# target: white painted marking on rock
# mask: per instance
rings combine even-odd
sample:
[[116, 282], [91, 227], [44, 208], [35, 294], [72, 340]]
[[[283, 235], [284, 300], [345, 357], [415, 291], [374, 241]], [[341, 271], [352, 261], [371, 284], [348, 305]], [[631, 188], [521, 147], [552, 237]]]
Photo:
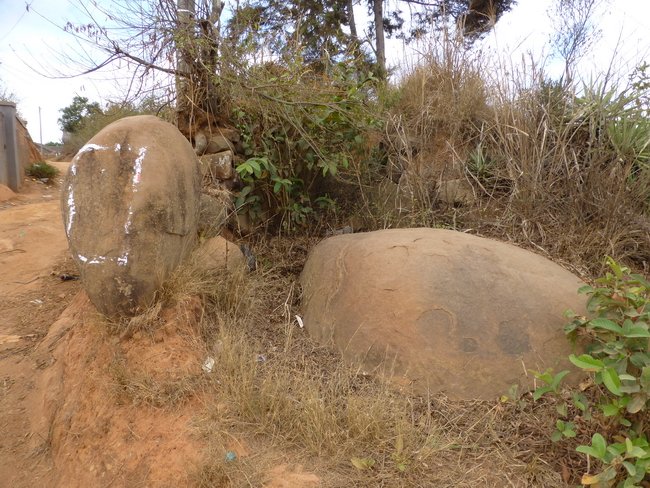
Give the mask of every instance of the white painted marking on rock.
[[83, 153], [96, 150], [103, 150], [107, 149], [107, 147], [96, 144], [90, 143], [85, 145], [78, 151], [77, 155], [83, 154]]
[[[89, 257], [82, 255], [78, 254], [77, 257], [79, 260], [85, 264], [92, 265], [105, 263], [107, 261], [114, 261], [115, 259], [116, 258], [108, 258], [105, 256], [97, 256]], [[117, 258], [118, 262], [120, 258]]]
[[73, 185], [71, 182], [68, 187], [68, 195], [67, 202], [68, 212], [68, 216], [66, 224], [66, 234], [69, 239], [70, 237], [71, 230], [76, 212], [76, 208], [74, 198]]
[[124, 230], [125, 234], [129, 234], [130, 232], [130, 228], [132, 223], [133, 211], [132, 206], [129, 206], [128, 214], [127, 219], [124, 225]]
[[133, 191], [136, 192], [137, 190], [137, 185], [140, 183], [142, 170], [142, 164], [148, 148], [146, 147], [141, 147], [138, 152], [138, 156], [135, 160], [134, 165], [134, 172], [132, 182], [133, 187]]

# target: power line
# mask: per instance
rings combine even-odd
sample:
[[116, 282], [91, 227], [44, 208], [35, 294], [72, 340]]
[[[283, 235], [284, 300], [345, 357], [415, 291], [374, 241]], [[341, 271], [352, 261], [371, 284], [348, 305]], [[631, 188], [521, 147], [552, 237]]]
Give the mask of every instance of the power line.
[[5, 35], [3, 35], [0, 39], [0, 41], [2, 41], [8, 37], [18, 25], [25, 16], [28, 13], [31, 6], [34, 2], [36, 0], [32, 0], [32, 2], [30, 3], [25, 3], [25, 10]]

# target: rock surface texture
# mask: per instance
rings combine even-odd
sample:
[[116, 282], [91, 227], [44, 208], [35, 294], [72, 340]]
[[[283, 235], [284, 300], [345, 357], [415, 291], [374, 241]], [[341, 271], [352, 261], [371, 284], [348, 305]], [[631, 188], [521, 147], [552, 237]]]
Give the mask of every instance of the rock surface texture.
[[238, 246], [222, 237], [218, 236], [205, 240], [196, 251], [195, 258], [200, 269], [214, 272], [227, 269], [233, 271], [243, 271], [247, 270], [246, 258]]
[[366, 370], [389, 376], [399, 385], [412, 384], [417, 392], [443, 392], [453, 399], [492, 399], [504, 393], [514, 384], [532, 387], [532, 376], [526, 369], [541, 370], [565, 366], [572, 350], [563, 333], [564, 311], [568, 308], [584, 314], [584, 300], [576, 291], [583, 283], [571, 273], [543, 257], [508, 244], [448, 230], [418, 228], [388, 230], [331, 237], [317, 245], [309, 256], [301, 277], [305, 328], [318, 341], [335, 345], [351, 361], [360, 362]]
[[105, 315], [133, 314], [140, 308], [148, 305], [165, 278], [195, 246], [200, 192], [200, 172], [192, 146], [174, 126], [153, 116], [135, 116], [118, 120], [97, 133], [77, 154], [73, 160], [62, 191], [63, 220], [72, 256], [80, 270], [84, 287], [93, 304]]

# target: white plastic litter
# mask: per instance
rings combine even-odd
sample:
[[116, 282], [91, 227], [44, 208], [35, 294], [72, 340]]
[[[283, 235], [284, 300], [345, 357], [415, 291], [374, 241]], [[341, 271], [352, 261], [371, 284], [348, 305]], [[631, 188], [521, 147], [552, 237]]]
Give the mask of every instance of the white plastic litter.
[[203, 371], [206, 373], [210, 373], [213, 371], [215, 363], [215, 359], [212, 357], [208, 356], [204, 362], [202, 366]]

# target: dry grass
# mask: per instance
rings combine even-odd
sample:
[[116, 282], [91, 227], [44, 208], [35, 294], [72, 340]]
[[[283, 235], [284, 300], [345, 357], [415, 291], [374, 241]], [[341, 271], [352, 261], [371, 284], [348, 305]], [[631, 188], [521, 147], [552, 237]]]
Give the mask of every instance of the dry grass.
[[[218, 301], [206, 309], [206, 346], [216, 360], [211, 397], [205, 417], [198, 423], [209, 445], [205, 464], [198, 469], [196, 477], [198, 486], [209, 486], [217, 480], [224, 486], [260, 486], [269, 467], [287, 457], [306, 466], [322, 478], [322, 486], [460, 487], [479, 486], [563, 487], [560, 459], [565, 453], [565, 448], [557, 448], [549, 440], [554, 409], [552, 404], [521, 405], [510, 402], [452, 402], [442, 396], [424, 398], [391, 389], [377, 379], [343, 363], [339, 355], [312, 342], [297, 325], [294, 316], [300, 313], [295, 269], [299, 269], [310, 241], [277, 238], [267, 243], [259, 241], [255, 246], [261, 266], [257, 272], [240, 281], [225, 283], [233, 297], [245, 297], [246, 307], [221, 306]], [[236, 462], [224, 462], [225, 447], [232, 436], [246, 440], [256, 452]], [[364, 470], [354, 466], [353, 459], [358, 464], [369, 466]]]
[[[605, 87], [595, 83], [577, 95], [577, 87], [560, 86], [545, 81], [544, 73], [533, 69], [512, 79], [488, 79], [485, 73], [494, 73], [452, 45], [433, 50], [427, 62], [408, 75], [399, 88], [399, 99], [394, 108], [387, 127], [388, 164], [383, 173], [397, 184], [387, 192], [365, 192], [370, 203], [364, 210], [374, 218], [373, 228], [412, 226], [441, 226], [513, 242], [559, 262], [590, 280], [602, 272], [604, 256], [608, 255], [646, 274], [650, 269], [650, 169], [647, 164], [648, 151], [643, 143], [649, 135], [643, 111], [635, 107], [634, 94], [620, 93], [623, 87]], [[443, 181], [460, 180], [472, 195], [467, 202], [450, 202], [443, 198]]]
[[136, 406], [144, 405], [156, 408], [178, 408], [197, 394], [205, 384], [204, 378], [198, 375], [184, 375], [178, 378], [168, 379], [161, 379], [147, 373], [134, 371], [127, 366], [124, 361], [116, 357], [110, 367], [109, 371], [113, 381], [113, 390], [120, 403], [131, 403]]
[[494, 119], [483, 126], [480, 139], [480, 151], [488, 166], [487, 177], [480, 178], [469, 167], [465, 170], [482, 197], [476, 202], [479, 214], [494, 214], [494, 221], [476, 222], [476, 227], [490, 235], [508, 236], [511, 240], [585, 271], [588, 276], [599, 275], [603, 270], [603, 257], [609, 255], [646, 273], [650, 264], [650, 219], [647, 213], [647, 203], [650, 198], [649, 173], [647, 168], [638, 173], [634, 157], [623, 158], [606, 136], [608, 108], [604, 93], [593, 93], [588, 103], [575, 99], [563, 101], [544, 100], [540, 92], [545, 87], [537, 87], [537, 94], [510, 100], [502, 98], [494, 107]]

